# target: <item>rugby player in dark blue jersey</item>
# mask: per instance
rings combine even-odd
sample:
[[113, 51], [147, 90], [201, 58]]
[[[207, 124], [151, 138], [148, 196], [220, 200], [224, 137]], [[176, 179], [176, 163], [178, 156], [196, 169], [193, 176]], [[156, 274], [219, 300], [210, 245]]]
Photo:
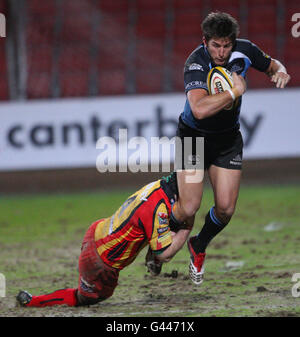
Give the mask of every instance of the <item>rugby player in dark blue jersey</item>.
[[[205, 218], [205, 223], [199, 234], [190, 238], [187, 243], [191, 256], [189, 271], [191, 280], [196, 284], [201, 284], [203, 280], [205, 252], [209, 243], [229, 222], [235, 210], [240, 185], [243, 151], [243, 142], [239, 127], [239, 117], [242, 96], [246, 89], [245, 75], [250, 67], [265, 73], [278, 88], [284, 88], [290, 79], [284, 66], [277, 60], [273, 59], [265, 53], [251, 41], [237, 38], [239, 31], [239, 26], [236, 20], [227, 13], [216, 12], [208, 15], [202, 23], [203, 41], [190, 55], [186, 61], [184, 69], [184, 76], [185, 90], [187, 99], [184, 109], [180, 116], [177, 132], [177, 136], [184, 142], [185, 137], [192, 137], [193, 141], [198, 137], [204, 137], [204, 169], [207, 170], [214, 194], [214, 204], [208, 212]], [[203, 171], [187, 169], [184, 162], [182, 169], [177, 171], [179, 198], [173, 209], [172, 216], [173, 222], [179, 224], [188, 218], [193, 219], [200, 206], [203, 190]], [[233, 89], [214, 95], [208, 95], [207, 78], [208, 72], [214, 66], [223, 66], [233, 73]], [[194, 143], [192, 151], [181, 158], [197, 158]]]

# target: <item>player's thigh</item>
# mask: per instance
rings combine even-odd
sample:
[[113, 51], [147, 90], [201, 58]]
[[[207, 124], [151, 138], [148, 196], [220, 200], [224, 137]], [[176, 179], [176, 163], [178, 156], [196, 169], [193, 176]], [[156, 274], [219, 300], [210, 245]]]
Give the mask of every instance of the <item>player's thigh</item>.
[[78, 263], [79, 278], [78, 285], [78, 299], [81, 304], [95, 303], [111, 297], [118, 283], [118, 279], [119, 271], [116, 269], [108, 266], [103, 262], [98, 253], [94, 237], [97, 224], [104, 219], [101, 219], [90, 226], [85, 235], [82, 245]]
[[210, 181], [213, 189], [216, 209], [217, 209], [223, 212], [227, 212], [228, 214], [233, 213], [235, 208], [238, 197], [240, 185], [241, 175], [241, 170], [228, 169], [211, 165], [208, 171]]
[[81, 296], [81, 300], [86, 299], [82, 302], [87, 302], [87, 299], [91, 299], [92, 302], [97, 302], [102, 301], [112, 296], [114, 291], [118, 284], [119, 271], [116, 269], [108, 266], [102, 261], [100, 257], [96, 251], [96, 247], [89, 247], [87, 252], [84, 253], [85, 257], [89, 254], [89, 258], [81, 258], [82, 254], [80, 255], [79, 262], [79, 271], [78, 292]]
[[182, 212], [189, 218], [194, 216], [200, 206], [202, 197], [203, 190], [204, 164], [202, 157], [203, 151], [202, 146], [198, 146], [198, 137], [202, 137], [198, 132], [184, 124], [180, 117], [176, 137], [177, 135], [175, 169], [177, 173], [177, 178], [179, 193], [178, 205]]

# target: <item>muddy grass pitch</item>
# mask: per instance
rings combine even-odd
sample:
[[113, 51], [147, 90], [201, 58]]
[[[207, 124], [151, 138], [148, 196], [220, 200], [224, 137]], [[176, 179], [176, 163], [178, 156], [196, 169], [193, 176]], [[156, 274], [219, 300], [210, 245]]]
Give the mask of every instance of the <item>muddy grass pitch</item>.
[[[77, 308], [62, 306], [47, 308], [21, 308], [16, 306], [15, 297], [20, 289], [25, 289], [34, 294], [48, 293], [57, 289], [77, 286], [77, 264], [82, 238], [89, 225], [98, 218], [111, 215], [133, 190], [105, 193], [47, 194], [0, 197], [0, 272], [5, 278], [5, 297], [0, 297], [0, 313], [2, 317], [40, 316], [125, 317], [207, 317], [300, 316], [300, 302], [297, 282], [292, 281], [292, 276], [300, 271], [299, 249], [300, 239], [300, 211], [299, 204], [300, 186], [273, 186], [255, 187], [243, 186], [241, 190], [236, 212], [230, 224], [212, 241], [207, 250], [205, 281], [201, 286], [193, 286], [188, 276], [189, 253], [186, 246], [176, 255], [172, 261], [164, 265], [161, 274], [157, 277], [152, 277], [147, 273], [144, 264], [146, 248], [134, 262], [120, 273], [119, 285], [110, 299], [92, 306]], [[202, 227], [206, 212], [213, 204], [213, 196], [208, 188], [204, 194], [203, 203], [197, 217], [193, 234], [197, 233]]]

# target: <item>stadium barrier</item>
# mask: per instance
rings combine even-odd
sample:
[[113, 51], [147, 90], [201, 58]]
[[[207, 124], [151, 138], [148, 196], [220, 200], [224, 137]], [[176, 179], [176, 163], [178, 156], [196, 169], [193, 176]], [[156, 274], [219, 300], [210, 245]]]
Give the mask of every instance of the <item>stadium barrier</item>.
[[[13, 171], [51, 169], [82, 168], [96, 168], [97, 160], [104, 150], [108, 158], [115, 157], [116, 164], [123, 166], [123, 171], [129, 160], [143, 161], [144, 165], [153, 164], [170, 163], [174, 161], [174, 149], [164, 152], [163, 147], [171, 144], [170, 140], [175, 136], [178, 117], [183, 108], [186, 96], [179, 94], [158, 95], [88, 99], [43, 100], [21, 103], [0, 103], [0, 171]], [[244, 159], [275, 158], [296, 157], [300, 156], [298, 129], [300, 99], [299, 90], [294, 88], [282, 91], [274, 89], [248, 91], [243, 98], [243, 108], [240, 118], [241, 129], [245, 144]], [[114, 143], [115, 147], [96, 146], [102, 140], [109, 139]], [[118, 135], [121, 129], [126, 132], [126, 143], [119, 143]], [[290, 109], [286, 111], [287, 101]], [[133, 139], [141, 141], [134, 144]], [[154, 141], [159, 145], [154, 148]], [[142, 148], [142, 140], [146, 146]]]

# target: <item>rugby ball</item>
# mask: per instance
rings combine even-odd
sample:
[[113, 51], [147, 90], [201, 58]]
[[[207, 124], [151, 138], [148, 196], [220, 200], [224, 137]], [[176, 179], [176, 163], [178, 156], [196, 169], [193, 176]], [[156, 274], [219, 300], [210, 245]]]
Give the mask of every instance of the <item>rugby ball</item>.
[[[220, 66], [219, 66], [212, 68], [209, 72], [207, 78], [207, 83], [209, 94], [210, 95], [221, 93], [233, 87], [233, 82], [232, 73], [225, 68]], [[229, 110], [233, 107], [233, 103], [230, 104], [230, 105], [225, 108], [225, 110]]]

